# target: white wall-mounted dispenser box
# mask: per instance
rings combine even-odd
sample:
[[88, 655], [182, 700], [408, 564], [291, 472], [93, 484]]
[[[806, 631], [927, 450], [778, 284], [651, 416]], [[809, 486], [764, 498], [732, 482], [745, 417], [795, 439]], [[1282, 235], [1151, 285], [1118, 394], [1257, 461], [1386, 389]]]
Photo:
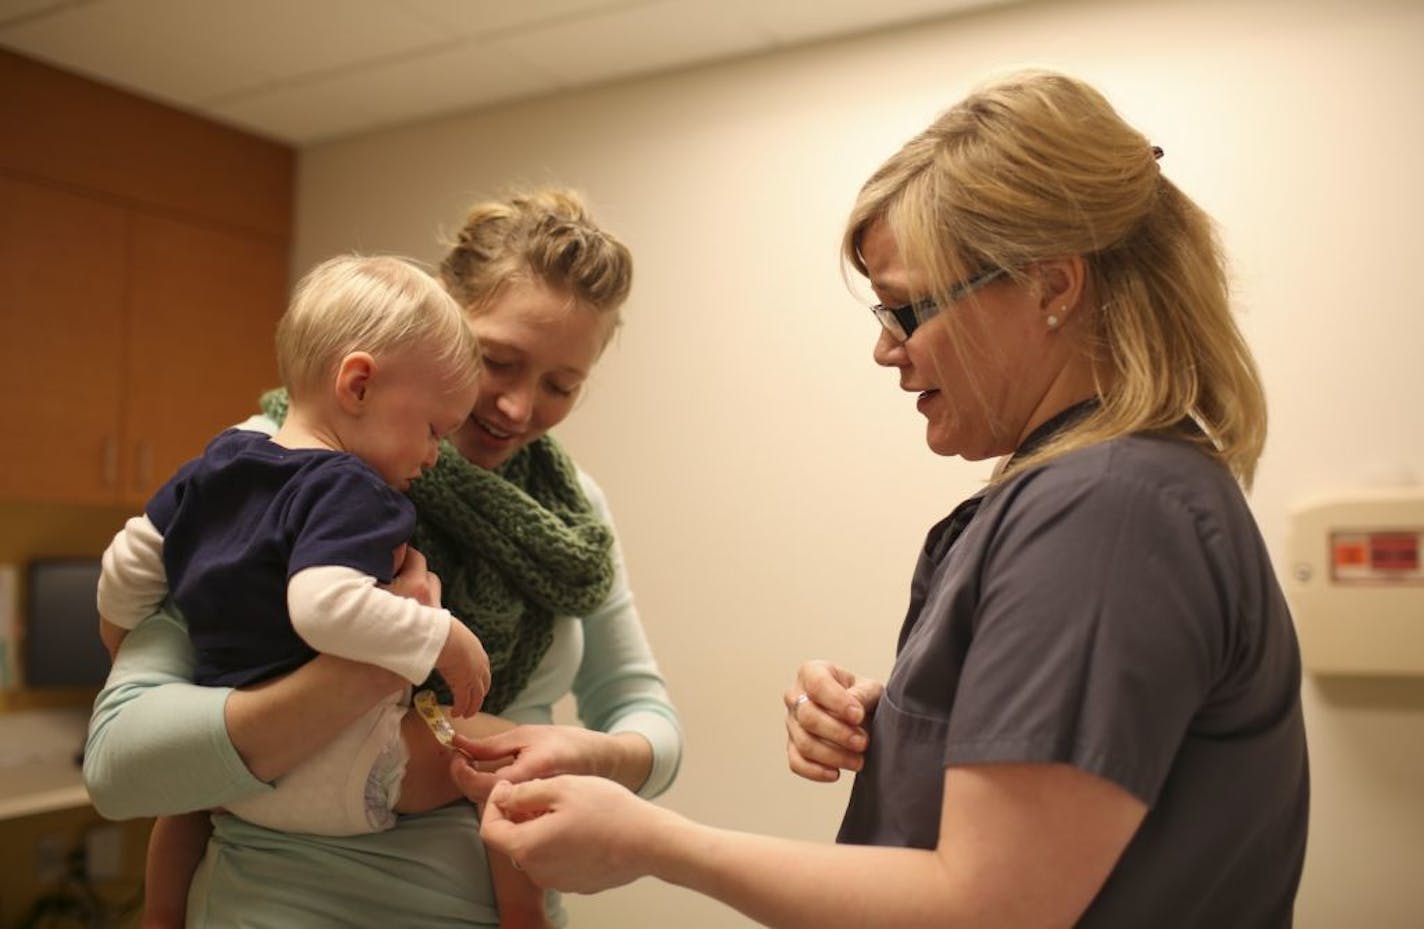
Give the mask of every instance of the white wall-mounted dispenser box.
[[1285, 586], [1300, 640], [1305, 670], [1318, 674], [1359, 675], [1424, 675], [1424, 564], [1420, 563], [1424, 541], [1424, 487], [1363, 490], [1313, 501], [1291, 509]]

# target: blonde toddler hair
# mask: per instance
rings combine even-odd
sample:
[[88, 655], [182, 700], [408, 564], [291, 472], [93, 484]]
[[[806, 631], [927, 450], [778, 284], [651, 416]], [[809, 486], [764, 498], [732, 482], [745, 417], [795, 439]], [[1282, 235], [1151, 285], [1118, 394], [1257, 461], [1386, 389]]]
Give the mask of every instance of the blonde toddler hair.
[[343, 255], [324, 261], [309, 271], [297, 285], [291, 302], [276, 331], [276, 354], [279, 373], [292, 398], [297, 399], [332, 377], [343, 356], [361, 350], [376, 357], [417, 350], [433, 369], [449, 375], [453, 387], [466, 387], [479, 377], [481, 355], [477, 342], [459, 305], [434, 278], [405, 259], [392, 256]]

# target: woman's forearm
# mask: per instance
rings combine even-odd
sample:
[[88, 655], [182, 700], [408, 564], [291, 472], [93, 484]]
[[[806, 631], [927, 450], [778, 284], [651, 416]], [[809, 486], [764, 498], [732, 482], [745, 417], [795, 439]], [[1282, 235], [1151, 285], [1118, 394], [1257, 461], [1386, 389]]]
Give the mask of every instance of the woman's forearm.
[[680, 766], [682, 751], [682, 733], [674, 710], [668, 705], [649, 703], [628, 712], [611, 725], [608, 731], [615, 738], [620, 751], [612, 771], [605, 775], [632, 790], [645, 799], [652, 799], [662, 794], [672, 783]]
[[940, 927], [976, 926], [968, 898], [963, 898], [963, 874], [952, 874], [937, 851], [810, 843], [713, 828], [641, 799], [599, 777], [561, 777], [499, 785], [489, 795], [480, 830], [489, 848], [508, 855], [541, 886], [581, 893], [596, 893], [649, 875], [722, 901], [767, 926], [830, 929], [871, 926]]
[[768, 927], [829, 929], [878, 925], [952, 927], [990, 924], [978, 922], [963, 897], [952, 892], [954, 881], [935, 851], [812, 843], [719, 829], [674, 816], [675, 825], [648, 832], [651, 846], [644, 863], [650, 875], [719, 900]]
[[512, 857], [540, 886], [589, 894], [651, 876], [720, 900], [769, 927], [819, 929], [888, 925], [905, 928], [1073, 926], [1099, 891], [1146, 814], [1146, 805], [1120, 786], [1065, 764], [1001, 763], [947, 768], [938, 845], [932, 850], [846, 844], [826, 845], [713, 828], [647, 802], [603, 778], [566, 776], [497, 785], [488, 795], [480, 830], [488, 846]]
[[96, 700], [84, 756], [84, 777], [91, 799], [104, 816], [115, 819], [181, 813], [225, 804], [261, 791], [263, 785], [251, 776], [229, 743], [223, 721], [228, 689], [195, 686], [191, 683], [194, 657], [184, 624], [171, 615], [160, 613], [140, 624], [123, 642], [106, 686]]
[[825, 846], [716, 829], [646, 804], [632, 810], [649, 821], [647, 827], [627, 826], [644, 853], [643, 871], [723, 900], [766, 926], [833, 928], [870, 925], [958, 927], [1074, 926], [1102, 887], [1146, 815], [1147, 804], [1117, 784], [1065, 764], [999, 763], [946, 768], [938, 845], [934, 851], [852, 845]]
[[378, 667], [321, 654], [289, 675], [242, 690], [234, 691], [225, 703], [225, 720], [230, 741], [255, 778], [272, 782], [306, 759], [391, 692], [401, 689], [407, 683], [399, 676]]
[[636, 732], [625, 731], [615, 733], [609, 736], [616, 750], [611, 753], [610, 768], [603, 775], [635, 792], [639, 792], [647, 780], [653, 766], [653, 750], [648, 738]]

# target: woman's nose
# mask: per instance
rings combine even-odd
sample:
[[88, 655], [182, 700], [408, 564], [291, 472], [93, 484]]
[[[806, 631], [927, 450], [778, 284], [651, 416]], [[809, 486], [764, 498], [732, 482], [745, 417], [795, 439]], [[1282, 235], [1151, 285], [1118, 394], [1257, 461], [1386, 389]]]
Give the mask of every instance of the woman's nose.
[[502, 391], [496, 399], [496, 406], [500, 413], [514, 425], [523, 425], [528, 421], [532, 413], [533, 401], [533, 391], [522, 385]]
[[896, 367], [903, 365], [906, 359], [904, 343], [896, 338], [886, 329], [882, 327], [872, 353], [874, 361], [881, 366]]

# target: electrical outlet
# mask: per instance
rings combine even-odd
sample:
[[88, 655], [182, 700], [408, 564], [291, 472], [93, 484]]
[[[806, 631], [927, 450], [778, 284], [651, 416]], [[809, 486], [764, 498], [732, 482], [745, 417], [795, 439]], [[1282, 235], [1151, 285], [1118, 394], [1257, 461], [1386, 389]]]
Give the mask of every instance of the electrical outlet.
[[84, 847], [86, 876], [92, 881], [116, 880], [122, 873], [124, 846], [123, 828], [117, 824], [107, 824], [92, 828], [85, 834]]

